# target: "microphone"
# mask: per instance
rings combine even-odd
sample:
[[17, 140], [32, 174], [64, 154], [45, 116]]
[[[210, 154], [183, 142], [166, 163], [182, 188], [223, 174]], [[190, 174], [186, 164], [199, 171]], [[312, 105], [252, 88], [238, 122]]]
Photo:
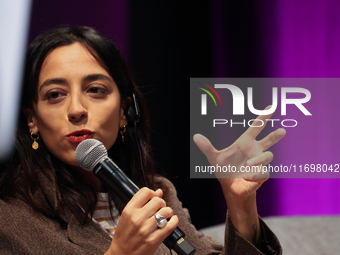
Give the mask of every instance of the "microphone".
[[[117, 195], [121, 199], [123, 203], [127, 204], [134, 195], [139, 189], [125, 174], [108, 156], [105, 146], [99, 141], [95, 139], [86, 139], [77, 146], [75, 153], [76, 161], [78, 162], [79, 166], [88, 171], [92, 171], [95, 175], [106, 187]], [[173, 249], [178, 255], [189, 255], [194, 254], [196, 250], [185, 238], [185, 234], [177, 227], [163, 242], [169, 249]]]

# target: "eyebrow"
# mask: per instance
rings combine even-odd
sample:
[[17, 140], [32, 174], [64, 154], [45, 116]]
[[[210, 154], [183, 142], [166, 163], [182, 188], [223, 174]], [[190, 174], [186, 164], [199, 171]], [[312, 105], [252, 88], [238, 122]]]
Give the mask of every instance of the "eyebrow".
[[66, 79], [62, 78], [51, 78], [53, 79], [48, 79], [42, 83], [42, 84], [39, 89], [39, 93], [43, 87], [53, 84], [64, 84], [64, 86], [67, 82]]
[[87, 76], [83, 79], [83, 81], [87, 81], [102, 80], [107, 80], [111, 82], [112, 82], [112, 79], [109, 77], [103, 74], [91, 74]]
[[[43, 87], [53, 84], [58, 84], [65, 85], [67, 84], [67, 80], [64, 78], [50, 78], [52, 79], [47, 79], [47, 80], [43, 82], [39, 89], [40, 92]], [[103, 80], [107, 80], [111, 82], [112, 82], [112, 79], [109, 77], [103, 74], [91, 74], [86, 76], [81, 80], [84, 81], [88, 81]]]

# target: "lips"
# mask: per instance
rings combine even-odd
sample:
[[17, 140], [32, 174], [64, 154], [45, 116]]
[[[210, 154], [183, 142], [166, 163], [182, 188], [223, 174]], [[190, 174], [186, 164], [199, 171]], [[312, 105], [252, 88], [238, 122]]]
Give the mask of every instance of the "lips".
[[93, 135], [95, 133], [89, 130], [83, 129], [85, 130], [79, 130], [71, 133], [67, 135], [66, 136], [67, 139], [72, 142], [78, 143], [84, 140], [91, 138]]

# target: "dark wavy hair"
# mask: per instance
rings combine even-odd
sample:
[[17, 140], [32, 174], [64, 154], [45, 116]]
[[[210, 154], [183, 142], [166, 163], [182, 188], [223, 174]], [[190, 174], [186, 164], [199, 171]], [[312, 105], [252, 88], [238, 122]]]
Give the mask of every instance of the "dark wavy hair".
[[[56, 48], [78, 42], [85, 46], [97, 60], [110, 74], [117, 84], [122, 100], [135, 94], [138, 101], [141, 113], [140, 121], [135, 125], [130, 121], [127, 127], [124, 144], [118, 139], [108, 152], [110, 156], [138, 186], [145, 186], [145, 181], [152, 189], [154, 169], [151, 150], [149, 140], [150, 128], [148, 116], [142, 94], [134, 83], [121, 53], [108, 38], [93, 28], [86, 27], [70, 28], [65, 27], [51, 30], [40, 35], [29, 45], [26, 54], [25, 70], [21, 100], [21, 109], [34, 109], [33, 105], [37, 100], [37, 94], [39, 74], [43, 63], [47, 55]], [[44, 145], [42, 138], [39, 139], [39, 149], [35, 150], [31, 148], [32, 143], [26, 118], [22, 111], [19, 118], [14, 152], [10, 160], [0, 167], [0, 199], [7, 201], [16, 198], [23, 200], [33, 208], [52, 218], [59, 218], [62, 208], [68, 208], [81, 224], [85, 224], [89, 219], [88, 215], [92, 215], [96, 204], [96, 195], [94, 190], [91, 186], [80, 181], [79, 173], [73, 170], [50, 153]], [[57, 206], [51, 206], [41, 194], [41, 184], [37, 179], [39, 174], [44, 174], [57, 189]], [[141, 169], [142, 165], [145, 170], [146, 180], [145, 180]], [[115, 202], [119, 204], [116, 198], [111, 194]], [[141, 152], [137, 149], [140, 144]]]

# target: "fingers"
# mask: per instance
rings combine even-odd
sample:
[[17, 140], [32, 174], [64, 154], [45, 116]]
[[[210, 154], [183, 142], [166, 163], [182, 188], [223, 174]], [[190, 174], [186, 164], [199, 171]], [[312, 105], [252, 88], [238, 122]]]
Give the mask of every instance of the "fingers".
[[243, 178], [248, 181], [262, 182], [266, 181], [269, 177], [269, 173], [264, 167], [268, 164], [273, 160], [273, 153], [269, 151], [266, 151], [260, 155], [250, 159], [245, 163], [249, 166], [254, 168], [251, 169], [256, 169], [256, 171], [245, 174], [247, 175]]
[[273, 159], [273, 153], [269, 151], [265, 151], [267, 152], [264, 152], [258, 156], [255, 157], [248, 160], [246, 163], [249, 166], [264, 166], [271, 162]]
[[[165, 218], [166, 219], [170, 219], [173, 215], [173, 210], [169, 207], [163, 207], [165, 208], [161, 208], [158, 212], [157, 210], [157, 214], [159, 214]], [[152, 216], [154, 216], [153, 214]]]
[[[157, 216], [157, 214], [161, 216], [166, 220], [168, 221], [169, 220], [173, 217], [173, 211], [172, 209], [168, 207], [164, 207], [158, 211], [153, 215], [149, 218], [148, 223], [149, 225], [151, 230], [153, 231], [157, 230], [159, 227], [157, 223], [156, 214]], [[163, 228], [162, 226], [161, 228]]]
[[[258, 174], [254, 174], [251, 176], [247, 176], [249, 177], [244, 178], [245, 180], [251, 182], [255, 182], [259, 184], [260, 185], [264, 182], [269, 179], [269, 175], [271, 175], [267, 172], [263, 172]], [[260, 187], [258, 186], [255, 188], [257, 189]]]
[[[163, 195], [163, 191], [160, 189], [153, 191], [145, 187], [140, 190], [134, 196], [124, 209], [124, 213], [129, 217], [133, 225], [137, 226], [141, 226], [144, 224], [144, 229], [145, 233], [150, 233], [156, 229], [157, 227], [155, 216], [156, 213], [161, 215], [166, 219], [173, 217], [173, 211], [170, 207], [166, 207], [166, 202], [161, 198]], [[146, 224], [143, 222], [147, 222]]]
[[210, 157], [216, 150], [208, 139], [204, 136], [200, 134], [195, 134], [193, 138], [193, 139], [195, 143], [202, 152], [207, 158], [211, 158]]
[[154, 197], [162, 197], [163, 195], [163, 194], [162, 190], [158, 189], [159, 190], [154, 191], [148, 188], [144, 187], [137, 192], [129, 202], [128, 205], [135, 208], [139, 208], [143, 207], [146, 203]]
[[[146, 205], [145, 203], [144, 209], [142, 213], [145, 218], [151, 217], [154, 216], [155, 213], [160, 210], [164, 207], [166, 207], [166, 202], [162, 199], [158, 197], [153, 197]], [[165, 217], [167, 215], [160, 214]]]
[[150, 231], [145, 231], [146, 229], [150, 229], [151, 224], [145, 225], [145, 222], [154, 215], [157, 211], [166, 206], [165, 201], [159, 197], [163, 195], [163, 192], [160, 190], [154, 191], [145, 187], [139, 190], [133, 197], [125, 207], [122, 213], [120, 222], [123, 218], [124, 219], [135, 228], [138, 229], [143, 227], [143, 231], [146, 233], [150, 233]]
[[[177, 226], [179, 222], [178, 217], [173, 215], [173, 210], [169, 207], [164, 207], [162, 208], [156, 212], [151, 213], [149, 217], [145, 219], [145, 223], [139, 227], [139, 229], [138, 233], [143, 236], [147, 239], [151, 240], [153, 239], [157, 239], [163, 241]], [[155, 215], [158, 214], [168, 221], [167, 222], [164, 227], [158, 227], [156, 218]], [[145, 207], [142, 209], [147, 210]]]
[[175, 215], [173, 216], [172, 216], [165, 226], [166, 227], [161, 228], [157, 228], [157, 230], [152, 234], [154, 235], [158, 235], [160, 239], [164, 240], [165, 238], [169, 236], [169, 234], [173, 232], [175, 230], [179, 223], [179, 220], [177, 216]]
[[[154, 191], [147, 188], [141, 188], [125, 207], [122, 213], [114, 235], [110, 249], [116, 254], [154, 254], [154, 252], [163, 241], [178, 225], [178, 217], [173, 215], [173, 210], [166, 206], [166, 202], [162, 199], [163, 193], [161, 189]], [[159, 228], [154, 214], [158, 214], [169, 220], [164, 227]], [[125, 241], [129, 239], [129, 243]]]
[[163, 196], [163, 191], [161, 189], [157, 189], [155, 192], [156, 196], [160, 197], [161, 199]]
[[259, 142], [262, 147], [264, 151], [266, 150], [276, 143], [285, 136], [286, 132], [286, 130], [282, 128], [280, 128], [272, 132], [264, 138], [261, 140]]

